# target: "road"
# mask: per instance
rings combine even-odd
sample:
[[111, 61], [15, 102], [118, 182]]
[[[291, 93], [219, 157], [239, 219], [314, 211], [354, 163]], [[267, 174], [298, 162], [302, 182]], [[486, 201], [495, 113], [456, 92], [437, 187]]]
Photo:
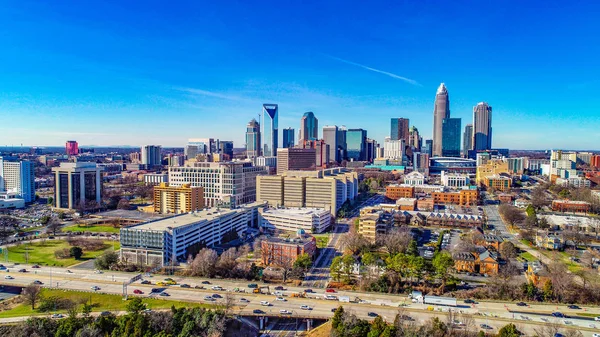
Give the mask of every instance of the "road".
[[[327, 318], [332, 316], [331, 310], [341, 304], [337, 301], [324, 300], [324, 290], [313, 294], [309, 294], [310, 298], [294, 298], [286, 296], [286, 301], [278, 301], [274, 295], [216, 291], [209, 288], [215, 285], [231, 290], [235, 288], [246, 288], [247, 284], [241, 281], [219, 280], [210, 280], [211, 285], [204, 285], [207, 289], [181, 288], [177, 286], [163, 287], [171, 295], [166, 299], [224, 305], [226, 297], [233, 298], [236, 304], [235, 313], [243, 315], [255, 315], [253, 310], [263, 310], [267, 315], [280, 316], [280, 310], [284, 309], [292, 312], [291, 317], [304, 317]], [[87, 270], [73, 270], [69, 274], [65, 268], [43, 267], [37, 270], [20, 264], [17, 268], [27, 268], [28, 273], [17, 273], [13, 265], [8, 267], [13, 271], [9, 273], [0, 272], [12, 276], [14, 280], [0, 279], [0, 283], [7, 285], [23, 286], [40, 279], [47, 286], [51, 283], [54, 288], [71, 290], [90, 291], [92, 286], [99, 286], [102, 293], [123, 294], [123, 283], [136, 274], [120, 272], [97, 274]], [[477, 325], [484, 323], [497, 328], [514, 321], [521, 327], [529, 332], [545, 323], [542, 318], [551, 320], [548, 315], [556, 310], [574, 317], [581, 311], [600, 316], [600, 307], [587, 307], [581, 310], [571, 310], [562, 305], [536, 304], [526, 307], [519, 307], [512, 303], [481, 302], [473, 306], [462, 304], [457, 308], [452, 309], [473, 317]], [[359, 297], [365, 303], [343, 303], [344, 308], [354, 313], [360, 318], [373, 319], [367, 315], [371, 311], [383, 316], [387, 321], [392, 322], [401, 305], [405, 304], [404, 311], [420, 323], [437, 316], [445, 321], [448, 308], [431, 306], [432, 312], [427, 305], [411, 303], [406, 296], [374, 293], [362, 293], [346, 291], [340, 291], [334, 295], [341, 296]], [[580, 318], [567, 319], [568, 325], [563, 320], [557, 321], [561, 326], [578, 328], [588, 337], [593, 332], [600, 332], [600, 322], [597, 327], [592, 320]], [[128, 287], [128, 292], [131, 297], [134, 288], [144, 291], [143, 297], [162, 297], [155, 294], [151, 296], [151, 289], [157, 285], [143, 285], [138, 281]], [[199, 285], [205, 279], [181, 277], [174, 277], [178, 283], [186, 283], [192, 286]], [[204, 297], [218, 292], [224, 297], [214, 302], [205, 301]], [[288, 287], [283, 294], [288, 295], [302, 291], [307, 287]], [[154, 283], [163, 279], [162, 275], [148, 278]], [[301, 310], [300, 305], [309, 305], [313, 310]], [[262, 306], [260, 301], [270, 301], [270, 306]], [[15, 321], [1, 318], [0, 323]], [[239, 302], [241, 298], [247, 299], [248, 303]], [[520, 319], [521, 314], [529, 320]]]

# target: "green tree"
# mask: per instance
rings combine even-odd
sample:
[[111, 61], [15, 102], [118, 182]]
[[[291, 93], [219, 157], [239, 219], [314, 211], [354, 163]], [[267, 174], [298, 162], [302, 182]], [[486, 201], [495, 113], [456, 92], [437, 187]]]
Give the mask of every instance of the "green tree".
[[367, 336], [368, 337], [378, 337], [382, 334], [385, 329], [387, 325], [386, 324], [381, 317], [382, 316], [377, 316], [371, 324], [371, 328]]
[[434, 257], [432, 261], [432, 265], [434, 269], [436, 274], [442, 281], [442, 289], [444, 288], [449, 275], [450, 268], [454, 266], [454, 261], [449, 253], [445, 251], [437, 253]]
[[536, 286], [531, 282], [527, 282], [529, 283], [524, 283], [522, 286], [523, 292], [528, 299], [532, 300], [536, 299], [538, 290]]
[[550, 301], [554, 299], [554, 292], [553, 285], [551, 281], [552, 280], [547, 280], [543, 286], [542, 293], [542, 294], [544, 301]]
[[339, 282], [342, 271], [342, 258], [341, 256], [337, 256], [335, 257], [334, 257], [330, 266], [330, 274], [337, 282], [338, 280]]
[[413, 256], [419, 256], [418, 248], [416, 240], [411, 240], [409, 246], [407, 250], [407, 254]]
[[361, 257], [361, 260], [363, 265], [368, 266], [375, 265], [377, 262], [377, 258], [373, 253], [369, 252], [366, 252], [368, 253], [364, 253]]
[[342, 306], [339, 306], [335, 311], [333, 316], [331, 320], [332, 328], [334, 329], [338, 329], [338, 327], [342, 322], [343, 317], [344, 313], [344, 310]]
[[302, 271], [306, 271], [311, 267], [312, 263], [312, 259], [311, 258], [307, 253], [300, 255], [296, 260], [293, 265], [293, 268], [298, 268], [304, 270]]
[[52, 205], [54, 201], [53, 197], [48, 197], [47, 200], [47, 205]]
[[75, 246], [70, 248], [70, 255], [74, 257], [76, 259], [80, 259], [83, 255], [83, 250], [81, 247]]
[[530, 205], [527, 206], [526, 210], [525, 210], [528, 217], [532, 217], [536, 216], [536, 212], [534, 206], [530, 204]]
[[354, 263], [355, 263], [355, 260], [353, 255], [347, 254], [349, 255], [344, 255], [342, 258], [342, 271], [345, 275], [346, 277], [346, 281], [349, 282], [351, 277], [352, 272]]
[[142, 300], [142, 299], [138, 297], [133, 297], [126, 305], [126, 312], [134, 314], [138, 314], [145, 309], [145, 305]]
[[516, 327], [514, 324], [510, 323], [511, 324], [506, 325], [500, 329], [498, 335], [497, 333], [497, 337], [518, 337], [522, 334], [521, 333]]

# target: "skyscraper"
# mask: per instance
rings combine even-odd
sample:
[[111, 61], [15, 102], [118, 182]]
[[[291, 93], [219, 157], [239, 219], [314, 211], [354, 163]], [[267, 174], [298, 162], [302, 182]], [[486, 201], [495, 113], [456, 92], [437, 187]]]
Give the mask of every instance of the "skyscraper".
[[72, 140], [69, 140], [68, 142], [67, 140], [65, 146], [66, 154], [70, 156], [73, 155], [77, 155], [79, 151], [77, 142]]
[[431, 157], [432, 156], [433, 140], [429, 139], [425, 140], [425, 141], [421, 152], [426, 154]]
[[335, 126], [323, 126], [323, 139], [328, 146], [329, 144], [329, 157], [331, 161], [342, 162], [338, 156], [338, 127], [334, 125]]
[[397, 140], [402, 139], [405, 141], [405, 145], [409, 143], [409, 119], [403, 118], [391, 118], [391, 125], [390, 136], [391, 140]]
[[342, 161], [347, 159], [347, 131], [346, 127], [342, 125], [338, 129], [338, 137], [337, 141], [338, 147], [337, 157], [339, 162], [341, 163]]
[[[441, 156], [442, 154], [443, 132], [442, 128], [444, 119], [450, 118], [450, 112], [449, 105], [450, 105], [448, 92], [444, 84], [445, 83], [441, 83], [437, 91], [435, 99], [434, 108], [433, 142], [433, 147], [432, 152], [433, 156]], [[459, 141], [459, 148], [460, 146], [460, 139]]]
[[346, 137], [347, 155], [348, 159], [351, 159], [357, 161], [362, 161], [366, 160], [367, 155], [366, 151], [367, 135], [367, 131], [362, 129], [348, 129], [346, 132]]
[[277, 152], [278, 144], [278, 104], [263, 104], [262, 117], [261, 131], [262, 145], [262, 155], [267, 157], [276, 156]]
[[161, 154], [161, 145], [145, 145], [141, 147], [141, 160], [142, 164], [150, 166], [160, 166], [162, 161]]
[[472, 150], [473, 146], [473, 125], [468, 123], [465, 127], [463, 135], [463, 155], [466, 156], [469, 150]]
[[492, 107], [484, 102], [479, 102], [473, 109], [473, 143], [472, 145], [474, 150], [488, 150], [492, 148]]
[[0, 157], [0, 192], [12, 192], [16, 193], [27, 203], [35, 201], [35, 187], [34, 166], [32, 162], [28, 161], [12, 161], [6, 160]]
[[261, 142], [260, 129], [260, 125], [254, 118], [247, 124], [246, 139], [246, 154], [248, 158], [255, 158], [261, 156]]
[[301, 119], [299, 134], [299, 144], [303, 143], [303, 141], [308, 140], [314, 140], [318, 139], [318, 120], [315, 116], [313, 112], [306, 112]]
[[461, 118], [447, 118], [443, 120], [442, 129], [442, 156], [447, 157], [460, 157], [461, 141]]
[[222, 154], [226, 155], [230, 158], [228, 159], [231, 160], [233, 159], [233, 150], [234, 146], [233, 141], [218, 141], [219, 147], [219, 153]]
[[290, 148], [294, 147], [295, 142], [294, 137], [295, 130], [293, 128], [289, 127], [290, 128], [283, 129], [283, 138], [282, 143], [283, 141], [282, 147], [285, 148]]
[[414, 148], [418, 153], [420, 150], [422, 145], [421, 144], [422, 140], [419, 133], [418, 129], [414, 126], [413, 125], [410, 129], [409, 134], [409, 140], [408, 145], [412, 148]]

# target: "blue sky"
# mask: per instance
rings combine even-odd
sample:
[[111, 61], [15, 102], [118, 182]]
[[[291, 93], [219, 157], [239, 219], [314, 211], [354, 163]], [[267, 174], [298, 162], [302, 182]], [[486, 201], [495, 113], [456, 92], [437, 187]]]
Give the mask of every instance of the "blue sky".
[[600, 70], [598, 63], [600, 25], [597, 20], [600, 5], [592, 1], [549, 2], [533, 1], [265, 1], [101, 1], [74, 1], [48, 2], [18, 0], [2, 2], [0, 18], [0, 145], [59, 145], [72, 138], [84, 145], [140, 145], [149, 143], [183, 147], [188, 138], [211, 137], [235, 141], [235, 147], [242, 147], [246, 123], [260, 113], [262, 103], [279, 103], [279, 128], [297, 127], [304, 111], [314, 111], [320, 126], [332, 124], [366, 128], [369, 136], [381, 142], [389, 133], [390, 117], [406, 117], [420, 130], [425, 139], [431, 137], [433, 102], [438, 83], [445, 82], [450, 94], [452, 117], [462, 117], [463, 128], [472, 118], [472, 107], [481, 100], [493, 106], [494, 146], [518, 149], [600, 149], [600, 112], [597, 101]]

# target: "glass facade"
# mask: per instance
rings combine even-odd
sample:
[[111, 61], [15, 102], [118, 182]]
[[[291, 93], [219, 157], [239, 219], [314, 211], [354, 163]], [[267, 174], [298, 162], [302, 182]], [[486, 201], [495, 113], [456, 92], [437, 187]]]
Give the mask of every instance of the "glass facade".
[[261, 155], [260, 151], [261, 147], [260, 136], [260, 126], [258, 122], [253, 118], [247, 125], [246, 138], [246, 147], [247, 157], [252, 158], [257, 157]]
[[313, 112], [306, 112], [301, 119], [301, 128], [299, 138], [302, 143], [305, 140], [314, 140], [318, 139], [318, 120], [315, 116]]
[[443, 120], [442, 127], [442, 156], [447, 157], [459, 157], [461, 149], [461, 118], [447, 118]]
[[278, 145], [278, 104], [263, 104], [262, 122], [261, 126], [262, 148], [263, 155], [267, 157], [276, 156]]
[[347, 156], [349, 160], [362, 161], [366, 160], [366, 147], [367, 131], [362, 129], [349, 129], [346, 133], [346, 138]]
[[282, 147], [285, 148], [289, 148], [294, 147], [295, 142], [294, 140], [294, 136], [295, 130], [292, 128], [285, 128], [287, 129], [283, 129], [283, 138], [282, 143], [283, 141]]

